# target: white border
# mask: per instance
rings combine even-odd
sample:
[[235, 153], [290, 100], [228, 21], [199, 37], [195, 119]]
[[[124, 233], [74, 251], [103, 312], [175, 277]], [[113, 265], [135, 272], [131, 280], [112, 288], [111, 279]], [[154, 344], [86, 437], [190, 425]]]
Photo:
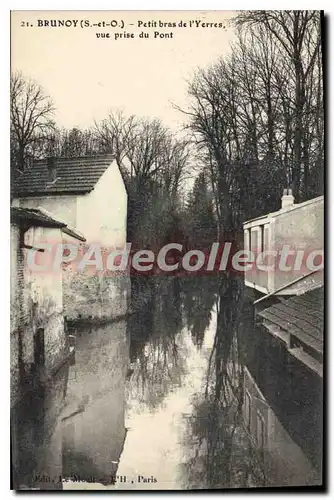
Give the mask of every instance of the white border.
[[[7, 2], [3, 0], [0, 8], [1, 88], [1, 117], [2, 121], [1, 132], [1, 170], [0, 194], [2, 231], [1, 257], [2, 267], [1, 284], [1, 348], [2, 357], [0, 365], [1, 371], [2, 406], [1, 411], [1, 461], [0, 465], [1, 477], [0, 484], [4, 499], [14, 494], [9, 492], [9, 352], [9, 273], [9, 118], [9, 49], [10, 45], [9, 10], [194, 10], [220, 10], [265, 9], [324, 9], [330, 16], [332, 3], [328, 1], [321, 4], [308, 1], [299, 1], [271, 2], [265, 1], [249, 2], [236, 0], [232, 3], [225, 3], [209, 0], [187, 2], [183, 0], [173, 1], [166, 0], [158, 2], [151, 0], [140, 2], [125, 0], [103, 1], [99, 0], [93, 1], [82, 0], [76, 3], [63, 0], [53, 1], [37, 0], [29, 2], [23, 0]], [[333, 250], [334, 233], [331, 229], [334, 189], [333, 189], [334, 176], [329, 173], [333, 167], [333, 155], [331, 146], [334, 132], [330, 129], [332, 106], [327, 111], [327, 126], [332, 133], [327, 133], [327, 168], [329, 185], [328, 192], [328, 200], [329, 218], [328, 222], [329, 240], [327, 265], [330, 265], [331, 250]], [[328, 396], [332, 395], [331, 387], [334, 387], [333, 372], [330, 368], [330, 360], [334, 359], [333, 346], [330, 337], [333, 331], [331, 319], [329, 318], [326, 340], [330, 347], [327, 354], [328, 374]], [[328, 75], [326, 100], [328, 107], [331, 101], [329, 95], [333, 80], [332, 75], [334, 70], [330, 55], [333, 44], [333, 31], [328, 33], [327, 48]], [[332, 301], [334, 296], [333, 275], [333, 266], [330, 266], [330, 282], [327, 290], [328, 300], [328, 312], [332, 310]], [[330, 488], [332, 483], [331, 476], [332, 469], [329, 455], [328, 472], [328, 480]], [[329, 451], [334, 449], [333, 433], [329, 432]], [[333, 398], [331, 402], [327, 419], [330, 427], [331, 422]]]

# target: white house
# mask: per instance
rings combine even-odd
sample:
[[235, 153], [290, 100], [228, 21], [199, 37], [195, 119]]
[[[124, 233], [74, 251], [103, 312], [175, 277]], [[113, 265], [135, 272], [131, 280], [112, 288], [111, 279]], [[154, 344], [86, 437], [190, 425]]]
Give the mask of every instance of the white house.
[[[320, 255], [324, 248], [324, 197], [322, 196], [298, 204], [294, 204], [294, 198], [290, 190], [285, 190], [282, 199], [281, 210], [246, 221], [243, 225], [244, 235], [244, 248], [256, 256], [262, 253], [264, 267], [257, 263], [245, 272], [245, 285], [254, 289], [261, 294], [292, 295], [313, 287], [315, 280], [321, 283], [323, 279], [322, 272], [312, 272], [318, 268], [315, 254]], [[283, 249], [290, 252], [283, 267], [280, 264], [280, 256]], [[300, 267], [297, 258], [298, 252], [302, 260]], [[311, 258], [313, 253], [315, 260]]]
[[[100, 155], [92, 157], [68, 158], [50, 158], [38, 161], [22, 174], [15, 186], [13, 206], [44, 210], [52, 213], [84, 235], [88, 246], [92, 244], [100, 245], [110, 251], [116, 248], [123, 248], [126, 243], [127, 203], [127, 194], [122, 176], [116, 163], [111, 155]], [[64, 274], [64, 285], [63, 290], [65, 315], [72, 319], [90, 317], [94, 318], [122, 316], [126, 313], [128, 282], [124, 277], [112, 276], [107, 278], [101, 273], [82, 274], [77, 272]]]

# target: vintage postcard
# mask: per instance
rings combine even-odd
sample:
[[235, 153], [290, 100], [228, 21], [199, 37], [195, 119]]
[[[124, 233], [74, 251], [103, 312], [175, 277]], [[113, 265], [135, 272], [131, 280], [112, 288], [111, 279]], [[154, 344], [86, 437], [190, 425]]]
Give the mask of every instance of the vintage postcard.
[[323, 467], [324, 239], [324, 100], [323, 89], [324, 15], [318, 10], [256, 10], [248, 11], [11, 11], [11, 87], [10, 92], [11, 214], [11, 477], [13, 490], [215, 490], [291, 487], [324, 487]]

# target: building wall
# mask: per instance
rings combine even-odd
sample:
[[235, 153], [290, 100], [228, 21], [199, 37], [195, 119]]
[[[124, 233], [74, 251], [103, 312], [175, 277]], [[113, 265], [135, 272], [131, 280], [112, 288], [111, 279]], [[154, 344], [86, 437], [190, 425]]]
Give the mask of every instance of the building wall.
[[[80, 230], [88, 241], [82, 245], [81, 256], [87, 250], [90, 244], [97, 244], [97, 252], [101, 248], [102, 254], [107, 255], [117, 248], [124, 248], [126, 243], [127, 205], [127, 195], [122, 177], [116, 164], [114, 162], [102, 176], [91, 193], [77, 198], [77, 215], [76, 228]], [[68, 319], [83, 318], [108, 318], [113, 319], [125, 315], [127, 311], [127, 299], [130, 288], [129, 276], [100, 272], [96, 272], [95, 268], [87, 266], [83, 271], [72, 272], [69, 268], [64, 273], [64, 301], [65, 313]]]
[[19, 368], [19, 336], [20, 314], [20, 284], [22, 284], [23, 268], [22, 263], [20, 266], [20, 250], [19, 246], [20, 230], [18, 226], [11, 224], [10, 230], [11, 258], [10, 264], [11, 278], [11, 286], [10, 291], [11, 295], [10, 308], [10, 350], [11, 354], [10, 359], [10, 366], [11, 402], [12, 406], [15, 402], [19, 394], [19, 385], [20, 381]]
[[[11, 230], [11, 270], [12, 274], [11, 289], [11, 377], [13, 404], [19, 395], [18, 381], [19, 363], [28, 377], [31, 371], [31, 365], [34, 361], [34, 336], [39, 328], [44, 329], [45, 374], [49, 373], [70, 353], [64, 329], [63, 310], [62, 272], [37, 272], [30, 269], [27, 265], [27, 254], [28, 250], [19, 248], [19, 229], [14, 225]], [[40, 241], [51, 240], [58, 241], [61, 237], [59, 229], [31, 228], [25, 235], [25, 242], [33, 246]], [[49, 252], [37, 253], [36, 263], [48, 262], [52, 257]]]
[[[43, 482], [43, 488], [58, 489], [61, 485], [56, 480], [61, 470], [61, 437], [57, 436], [67, 381], [66, 358], [69, 354], [69, 348], [64, 329], [62, 301], [62, 272], [37, 272], [30, 269], [27, 264], [27, 250], [20, 247], [20, 230], [17, 225], [12, 225], [11, 230], [11, 399], [12, 461], [14, 488], [19, 490], [23, 487], [40, 487]], [[61, 234], [59, 229], [30, 228], [24, 235], [24, 243], [33, 246], [42, 241], [59, 241]], [[36, 365], [35, 337], [38, 329], [44, 329], [44, 365]], [[34, 261], [38, 264], [49, 264], [52, 257], [49, 252], [39, 253]]]
[[53, 196], [33, 197], [15, 198], [13, 201], [13, 206], [36, 209], [39, 207], [43, 207], [61, 220], [75, 227], [77, 218], [77, 196], [59, 195], [58, 196], [52, 195]]
[[[35, 261], [46, 264], [47, 271], [33, 271], [26, 264], [25, 269], [25, 295], [24, 297], [25, 307], [30, 310], [31, 324], [34, 332], [38, 328], [44, 328], [45, 334], [45, 368], [47, 373], [62, 360], [68, 353], [68, 349], [66, 337], [64, 330], [63, 313], [63, 303], [62, 272], [61, 268], [57, 269], [53, 269], [52, 265], [53, 261], [53, 253], [46, 251], [42, 253], [37, 252]], [[44, 228], [31, 228], [25, 235], [25, 242], [32, 246], [38, 245], [39, 242], [50, 242], [61, 243], [62, 239], [61, 233], [59, 229]], [[25, 250], [26, 255], [29, 250]]]
[[[324, 250], [324, 200], [321, 198], [316, 200], [295, 209], [282, 214], [273, 219], [272, 234], [272, 244], [274, 249], [281, 250], [284, 245], [288, 245], [290, 249], [299, 250], [305, 250], [306, 255], [315, 250]], [[300, 271], [294, 271], [284, 272], [277, 270], [273, 275], [273, 286], [275, 290], [310, 271], [303, 267]]]
[[126, 315], [128, 308], [129, 280], [129, 276], [104, 276], [87, 274], [79, 272], [73, 274], [70, 269], [64, 272], [64, 278], [65, 282], [64, 289], [64, 314], [68, 320], [85, 319], [112, 320]]
[[[71, 196], [55, 196], [15, 199], [15, 205], [31, 208], [43, 207], [58, 218], [74, 227], [84, 235], [87, 241], [86, 245], [80, 245], [79, 258], [83, 256], [90, 244], [97, 244], [105, 248], [108, 253], [117, 248], [123, 248], [126, 243], [127, 203], [127, 195], [122, 177], [116, 164], [114, 161], [100, 178], [93, 191], [85, 195]], [[130, 281], [128, 276], [104, 274], [89, 271], [81, 272], [77, 271], [75, 266], [64, 266], [63, 283], [64, 314], [68, 319], [85, 318], [113, 318], [126, 315], [127, 307], [127, 298], [130, 288]], [[63, 242], [73, 243], [79, 245], [78, 241], [63, 235]]]
[[[324, 249], [324, 201], [322, 197], [286, 209], [274, 214], [269, 214], [261, 219], [246, 224], [244, 235], [245, 249], [251, 249], [256, 256], [258, 252], [269, 250], [277, 252], [277, 258], [266, 256], [265, 264], [274, 268], [267, 271], [259, 269], [257, 265], [246, 271], [245, 276], [246, 285], [253, 287], [265, 294], [276, 290], [296, 279], [307, 274], [310, 270], [306, 265], [306, 258], [312, 251]], [[284, 270], [279, 268], [280, 253], [284, 245], [295, 254], [288, 257], [287, 264], [292, 269]], [[304, 251], [305, 259], [300, 269], [293, 269], [298, 249]], [[295, 287], [278, 293], [295, 294], [300, 286]], [[251, 239], [251, 245], [248, 244]]]
[[86, 238], [88, 243], [97, 243], [111, 249], [125, 246], [126, 240], [127, 195], [122, 177], [118, 168], [114, 161], [101, 177], [97, 183], [93, 191], [85, 195], [78, 197], [77, 217], [76, 226], [79, 231], [82, 231]]

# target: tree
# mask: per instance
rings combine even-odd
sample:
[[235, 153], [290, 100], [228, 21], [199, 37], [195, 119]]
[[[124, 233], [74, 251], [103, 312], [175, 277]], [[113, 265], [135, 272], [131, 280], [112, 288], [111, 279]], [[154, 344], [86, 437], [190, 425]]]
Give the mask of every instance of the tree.
[[96, 136], [103, 152], [112, 153], [115, 157], [116, 161], [125, 181], [128, 193], [128, 234], [130, 239], [139, 245], [156, 245], [164, 241], [175, 221], [175, 216], [179, 203], [178, 193], [184, 176], [188, 169], [189, 151], [188, 141], [175, 138], [169, 129], [164, 126], [160, 120], [143, 118], [132, 116], [126, 117], [120, 110], [109, 114], [107, 118], [101, 122], [96, 124]]
[[132, 116], [126, 117], [120, 110], [109, 114], [107, 118], [101, 122], [95, 124], [98, 139], [104, 152], [114, 153], [116, 161], [124, 176], [128, 180], [136, 178], [138, 187], [152, 180], [160, 180], [164, 177], [171, 190], [178, 188], [188, 157], [187, 144], [186, 140], [176, 140], [168, 129], [162, 123], [159, 119], [149, 119]]
[[11, 130], [11, 151], [12, 175], [16, 175], [18, 171], [23, 171], [29, 159], [36, 157], [36, 153], [44, 140], [54, 128], [54, 123], [52, 119], [54, 108], [53, 104], [40, 85], [30, 80], [26, 80], [21, 73], [16, 73], [11, 76], [10, 108]]
[[52, 130], [50, 134], [45, 138], [41, 154], [44, 156], [54, 156], [72, 158], [98, 154], [102, 152], [100, 144], [96, 137], [94, 130], [90, 129], [81, 129], [77, 127], [74, 127], [68, 130], [56, 128]]
[[298, 202], [323, 193], [323, 103], [320, 16], [317, 12], [305, 11], [252, 11], [238, 15], [235, 21], [237, 36], [229, 54], [208, 67], [197, 71], [189, 85], [190, 106], [184, 112], [189, 118], [188, 129], [196, 146], [203, 170], [209, 174], [218, 222], [218, 236], [239, 230], [244, 220], [278, 209], [283, 188], [291, 187]]
[[[311, 136], [308, 128], [311, 124], [309, 117], [314, 104], [318, 111], [318, 120], [323, 119], [319, 112], [323, 106], [322, 101], [321, 29], [320, 11], [288, 11], [247, 11], [238, 15], [236, 19], [236, 25], [259, 29], [264, 28], [267, 36], [274, 38], [277, 47], [281, 55], [281, 60], [285, 63], [281, 66], [285, 75], [290, 74], [291, 76], [288, 80], [293, 89], [292, 109], [293, 145], [290, 183], [295, 195], [299, 197], [301, 180], [303, 180], [302, 198], [307, 199], [309, 195], [310, 179], [310, 148], [312, 139], [317, 142], [316, 138]], [[317, 92], [313, 95], [309, 91], [310, 87]]]
[[216, 222], [213, 210], [212, 194], [208, 188], [205, 173], [202, 172], [196, 177], [192, 191], [189, 194], [188, 198], [186, 214], [188, 221], [188, 225], [187, 230], [188, 234], [188, 238], [193, 247], [197, 247], [206, 246], [210, 248], [212, 243], [215, 239], [216, 233]]

